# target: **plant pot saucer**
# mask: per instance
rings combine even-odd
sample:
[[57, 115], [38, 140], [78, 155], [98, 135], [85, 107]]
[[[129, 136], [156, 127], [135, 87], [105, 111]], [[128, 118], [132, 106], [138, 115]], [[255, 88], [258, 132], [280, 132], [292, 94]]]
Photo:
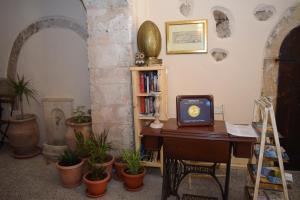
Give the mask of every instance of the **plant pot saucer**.
[[104, 193], [97, 195], [93, 195], [89, 193], [87, 189], [86, 189], [85, 194], [86, 192], [86, 196], [93, 198], [96, 198], [104, 196], [107, 190], [104, 191]]
[[136, 188], [128, 188], [125, 183], [123, 185], [124, 187], [127, 191], [136, 192], [140, 191], [143, 187], [144, 186], [143, 182], [142, 185], [140, 187]]
[[12, 155], [14, 158], [19, 159], [25, 159], [34, 157], [40, 154], [41, 152], [41, 148], [39, 147], [35, 147], [35, 149], [29, 154], [15, 154], [13, 151]]

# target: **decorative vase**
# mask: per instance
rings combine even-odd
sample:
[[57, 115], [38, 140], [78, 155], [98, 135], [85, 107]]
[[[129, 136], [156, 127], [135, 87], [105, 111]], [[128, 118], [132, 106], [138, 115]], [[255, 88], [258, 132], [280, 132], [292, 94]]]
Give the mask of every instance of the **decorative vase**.
[[111, 178], [110, 174], [107, 174], [106, 178], [105, 178], [102, 180], [90, 180], [87, 178], [88, 174], [89, 173], [86, 173], [83, 178], [85, 184], [87, 188], [86, 190], [86, 194], [88, 197], [92, 197], [95, 198], [103, 196], [105, 194], [107, 186], [108, 183], [110, 178]]
[[16, 158], [29, 158], [38, 155], [40, 152], [40, 148], [37, 146], [39, 141], [39, 132], [36, 117], [34, 114], [27, 114], [24, 119], [21, 120], [12, 118], [11, 120], [10, 118], [10, 124], [7, 135], [8, 135], [9, 139], [10, 146], [13, 148], [13, 156]]
[[78, 131], [82, 133], [83, 135], [85, 140], [89, 138], [92, 133], [92, 122], [81, 123], [77, 123], [73, 122], [73, 118], [71, 117], [72, 118], [68, 118], [65, 122], [68, 127], [68, 130], [65, 137], [66, 137], [66, 143], [69, 149], [74, 150], [72, 151], [76, 150], [76, 142], [75, 131]]
[[82, 167], [84, 163], [84, 162], [82, 159], [81, 162], [75, 165], [71, 166], [61, 166], [57, 161], [56, 165], [57, 169], [58, 169], [62, 185], [67, 188], [73, 188], [79, 185], [80, 185], [82, 176]]
[[137, 38], [137, 43], [139, 51], [144, 53], [147, 59], [149, 60], [153, 59], [152, 60], [158, 59], [157, 58], [160, 53], [161, 49], [161, 35], [159, 30], [157, 26], [151, 21], [145, 21], [140, 27], [138, 31]]

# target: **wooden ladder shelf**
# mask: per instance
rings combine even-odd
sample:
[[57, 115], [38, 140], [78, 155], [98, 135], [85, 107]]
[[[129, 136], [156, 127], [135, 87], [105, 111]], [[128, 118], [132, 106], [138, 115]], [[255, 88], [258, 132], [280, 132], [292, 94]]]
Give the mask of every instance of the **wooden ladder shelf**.
[[279, 136], [276, 123], [273, 106], [271, 100], [271, 98], [267, 97], [262, 97], [256, 100], [255, 99], [254, 112], [254, 119], [255, 119], [257, 115], [255, 114], [260, 114], [260, 118], [262, 119], [262, 128], [260, 140], [260, 147], [257, 165], [255, 184], [253, 199], [257, 200], [258, 196], [261, 178], [261, 173], [263, 165], [264, 154], [265, 150], [267, 136], [267, 132], [268, 122], [270, 122], [273, 131], [271, 131], [273, 134], [277, 156], [277, 160], [279, 165], [281, 178], [282, 187], [283, 187], [284, 198], [285, 200], [289, 200], [288, 193], [288, 191], [286, 181], [284, 170], [283, 161], [280, 143], [279, 140]]

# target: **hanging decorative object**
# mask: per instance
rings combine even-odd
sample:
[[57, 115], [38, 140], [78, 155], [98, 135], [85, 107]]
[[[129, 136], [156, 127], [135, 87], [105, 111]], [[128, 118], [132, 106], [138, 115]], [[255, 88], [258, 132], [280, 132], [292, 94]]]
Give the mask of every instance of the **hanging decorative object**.
[[180, 12], [183, 16], [187, 17], [191, 14], [192, 6], [192, 0], [181, 0], [179, 0], [184, 2], [182, 4], [181, 2], [180, 8], [179, 6]]
[[158, 55], [160, 54], [161, 48], [161, 35], [159, 30], [157, 26], [151, 21], [145, 21], [140, 27], [138, 31], [137, 38], [137, 43], [139, 51], [144, 53], [146, 58], [146, 64], [149, 65], [158, 64], [162, 64], [162, 59], [157, 59]]

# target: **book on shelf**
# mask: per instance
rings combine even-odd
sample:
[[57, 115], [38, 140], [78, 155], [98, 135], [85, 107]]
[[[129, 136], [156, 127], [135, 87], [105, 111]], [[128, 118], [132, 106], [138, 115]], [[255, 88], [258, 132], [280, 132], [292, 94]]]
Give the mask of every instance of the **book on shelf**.
[[159, 156], [158, 158], [159, 154], [158, 151], [146, 150], [144, 150], [142, 154], [141, 152], [142, 157], [141, 155], [141, 159], [142, 161], [153, 162], [158, 162], [159, 158]]
[[[265, 157], [269, 159], [277, 159], [277, 155], [276, 148], [274, 145], [265, 145], [264, 157]], [[284, 161], [288, 161], [289, 159], [288, 155], [283, 147], [281, 147], [281, 151], [282, 157]], [[259, 155], [260, 149], [260, 144], [255, 144], [254, 146], [254, 150], [256, 155]]]
[[[280, 171], [279, 168], [275, 167], [265, 167], [263, 166], [261, 170], [261, 182], [264, 183], [271, 184], [275, 184], [277, 185], [282, 184]], [[253, 164], [249, 164], [248, 166], [250, 171], [252, 175], [256, 175], [257, 167], [257, 166]], [[285, 173], [285, 176], [287, 183], [289, 186], [289, 188], [292, 180], [293, 182], [293, 179], [290, 173]]]
[[141, 93], [145, 93], [158, 92], [159, 91], [158, 80], [158, 75], [157, 71], [149, 71], [145, 72], [140, 72], [139, 77], [139, 85], [140, 91]]
[[[257, 200], [284, 200], [284, 197], [283, 192], [275, 190], [265, 189], [259, 189], [258, 196]], [[254, 187], [252, 186], [246, 186], [246, 191], [248, 198], [252, 200], [254, 195]]]
[[144, 117], [149, 116], [147, 117], [152, 116], [153, 116], [155, 112], [155, 108], [154, 103], [155, 98], [152, 96], [149, 96], [145, 97], [140, 97], [140, 116], [146, 116]]

